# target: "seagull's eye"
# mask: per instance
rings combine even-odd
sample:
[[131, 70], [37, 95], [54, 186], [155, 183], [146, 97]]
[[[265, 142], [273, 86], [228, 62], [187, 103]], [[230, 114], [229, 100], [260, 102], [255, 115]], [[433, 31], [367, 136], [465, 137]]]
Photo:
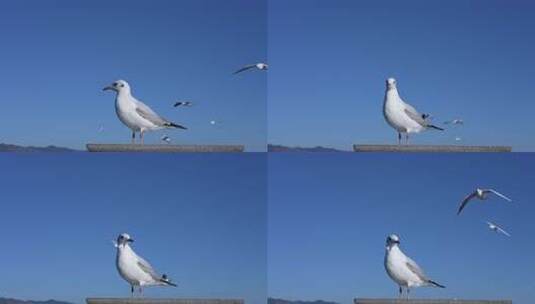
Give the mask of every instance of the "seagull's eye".
[[122, 84], [121, 83], [120, 87], [124, 87], [126, 85]]

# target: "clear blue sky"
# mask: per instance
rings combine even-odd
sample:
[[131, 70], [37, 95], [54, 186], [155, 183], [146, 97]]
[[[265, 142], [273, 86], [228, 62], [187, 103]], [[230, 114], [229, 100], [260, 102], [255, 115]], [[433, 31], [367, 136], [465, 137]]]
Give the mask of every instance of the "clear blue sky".
[[[244, 143], [249, 151], [265, 150], [266, 134], [266, 73], [251, 73], [235, 76], [230, 74], [242, 65], [267, 60], [267, 12], [265, 0], [235, 0], [223, 1], [213, 0], [105, 1], [30, 0], [26, 1], [3, 1], [0, 5], [0, 42], [1, 46], [0, 67], [0, 141], [25, 145], [47, 145], [52, 144], [82, 149], [87, 142], [129, 142], [131, 132], [116, 119], [112, 92], [102, 92], [103, 87], [120, 78], [130, 81], [134, 96], [148, 104], [164, 117], [190, 127], [188, 131], [169, 130], [146, 136], [147, 142], [158, 142], [163, 134], [169, 135], [175, 143], [212, 144]], [[177, 99], [192, 100], [196, 105], [190, 108], [172, 108]], [[213, 119], [217, 122], [215, 126], [209, 124]], [[97, 132], [102, 124], [104, 132]]]
[[[340, 155], [308, 154], [270, 154], [269, 158], [268, 265], [269, 296], [296, 299], [324, 299], [349, 304], [354, 297], [397, 297], [397, 287], [388, 277], [383, 266], [386, 235], [393, 233], [400, 234], [402, 250], [415, 259], [431, 278], [447, 286], [444, 290], [420, 288], [412, 291], [413, 297], [458, 298], [510, 298], [516, 304], [532, 304], [535, 291], [533, 253], [535, 249], [533, 219], [532, 173], [535, 169], [535, 159], [529, 154], [449, 154], [417, 155], [395, 154]], [[494, 188], [510, 196], [516, 202], [507, 203], [494, 198], [481, 204], [468, 205], [461, 216], [456, 215], [458, 204], [464, 196], [477, 186]], [[511, 238], [495, 234], [487, 228], [483, 220], [494, 220], [511, 233]]]
[[0, 296], [27, 299], [56, 299], [84, 303], [87, 296], [130, 296], [130, 287], [119, 275], [115, 267], [115, 249], [111, 242], [120, 232], [128, 232], [135, 240], [134, 249], [148, 260], [158, 271], [167, 273], [179, 286], [175, 288], [145, 288], [145, 296], [168, 297], [232, 297], [245, 298], [246, 303], [264, 304], [266, 294], [266, 155], [254, 153], [244, 155], [221, 154], [141, 155], [35, 154], [31, 155], [11, 154], [0, 157], [2, 196], [0, 262], [1, 260]]
[[433, 114], [437, 123], [454, 118], [464, 118], [464, 128], [414, 136], [414, 143], [455, 144], [455, 137], [460, 136], [464, 144], [511, 144], [516, 151], [535, 151], [535, 144], [532, 139], [535, 132], [532, 115], [535, 110], [533, 91], [533, 71], [535, 67], [535, 3], [531, 1], [428, 1], [272, 0], [269, 3], [268, 50], [271, 67], [268, 84], [269, 96], [269, 142], [287, 145], [321, 145], [350, 150], [352, 143], [395, 143], [397, 134], [385, 123], [381, 113], [386, 77], [397, 77], [401, 96], [421, 111]]

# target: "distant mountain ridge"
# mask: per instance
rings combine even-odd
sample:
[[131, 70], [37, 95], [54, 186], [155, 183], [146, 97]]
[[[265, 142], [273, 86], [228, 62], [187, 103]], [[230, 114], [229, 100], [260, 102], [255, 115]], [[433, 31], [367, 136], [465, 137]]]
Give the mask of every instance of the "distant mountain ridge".
[[80, 150], [76, 150], [68, 148], [51, 145], [45, 147], [27, 146], [22, 146], [11, 144], [0, 143], [0, 152], [75, 152]]
[[268, 298], [268, 304], [340, 304], [336, 302], [325, 301], [323, 300], [307, 301], [297, 300], [293, 301], [275, 298]]
[[347, 151], [339, 150], [337, 149], [319, 146], [313, 147], [291, 147], [280, 145], [272, 144], [268, 144], [268, 152], [349, 152]]
[[40, 301], [28, 300], [22, 300], [10, 298], [1, 298], [0, 296], [0, 304], [73, 304], [69, 302], [68, 302], [53, 300]]

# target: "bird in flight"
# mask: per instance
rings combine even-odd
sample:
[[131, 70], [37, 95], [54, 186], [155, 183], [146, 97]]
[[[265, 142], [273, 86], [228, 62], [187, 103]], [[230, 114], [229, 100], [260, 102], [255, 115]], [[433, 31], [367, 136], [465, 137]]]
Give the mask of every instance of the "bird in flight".
[[496, 224], [492, 222], [486, 221], [487, 224], [489, 229], [490, 229], [497, 233], [501, 233], [509, 237], [510, 237], [510, 234], [503, 229], [499, 226]]
[[257, 64], [253, 64], [247, 65], [234, 72], [233, 74], [237, 74], [247, 70], [253, 69], [255, 68], [259, 70], [268, 70], [268, 64], [262, 63], [255, 63]]
[[161, 140], [169, 144], [170, 144], [171, 140], [171, 138], [169, 136], [165, 135], [164, 134], [161, 138]]
[[483, 189], [477, 188], [476, 190], [465, 197], [459, 206], [457, 214], [459, 215], [469, 202], [476, 198], [480, 200], [484, 200], [488, 199], [489, 194], [493, 194], [509, 202], [512, 202], [512, 200], [506, 196], [500, 193], [493, 189]]
[[174, 104], [174, 107], [180, 107], [178, 106], [189, 107], [193, 105], [194, 104], [190, 101], [179, 101]]
[[454, 125], [464, 125], [464, 121], [461, 119], [452, 119], [454, 120], [445, 121], [444, 124], [447, 125], [449, 124]]

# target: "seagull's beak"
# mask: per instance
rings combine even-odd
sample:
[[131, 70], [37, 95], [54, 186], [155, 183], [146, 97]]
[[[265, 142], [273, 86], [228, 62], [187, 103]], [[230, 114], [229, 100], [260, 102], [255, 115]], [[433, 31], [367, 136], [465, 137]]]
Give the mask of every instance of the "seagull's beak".
[[107, 86], [103, 88], [103, 91], [113, 90], [114, 88], [111, 86]]
[[127, 242], [133, 243], [135, 241], [132, 239], [128, 239]]

